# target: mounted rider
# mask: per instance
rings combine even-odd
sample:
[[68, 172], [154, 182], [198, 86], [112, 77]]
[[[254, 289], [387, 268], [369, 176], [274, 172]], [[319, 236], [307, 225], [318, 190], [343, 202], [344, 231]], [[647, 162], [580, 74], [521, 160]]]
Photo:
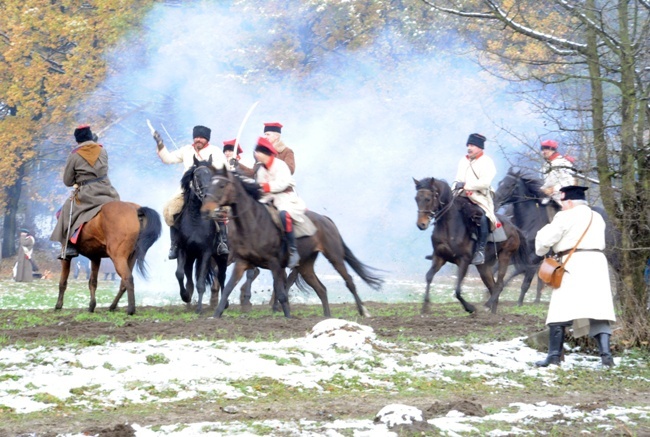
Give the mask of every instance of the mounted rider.
[[235, 139], [223, 141], [223, 152], [227, 163], [226, 168], [230, 171], [234, 171], [239, 167], [240, 155], [244, 152], [240, 145], [237, 146], [237, 154], [234, 153], [235, 144], [237, 140]]
[[490, 230], [490, 221], [493, 228], [500, 226], [495, 215], [491, 184], [496, 174], [496, 168], [492, 159], [483, 153], [486, 139], [482, 134], [472, 133], [467, 140], [467, 155], [460, 160], [456, 177], [452, 187], [456, 195], [465, 196], [473, 203], [479, 206], [483, 212], [478, 223], [478, 231], [477, 242], [474, 255], [471, 264], [478, 265], [485, 263], [485, 248]]
[[265, 203], [272, 203], [279, 212], [284, 230], [285, 239], [289, 252], [289, 260], [288, 267], [293, 268], [298, 265], [300, 258], [297, 249], [293, 226], [292, 215], [299, 214], [304, 214], [307, 208], [303, 200], [298, 197], [295, 190], [295, 183], [288, 164], [277, 158], [278, 153], [271, 142], [264, 137], [260, 137], [255, 148], [255, 157], [261, 164], [256, 174], [256, 181], [263, 193], [260, 202]]
[[[156, 142], [158, 155], [163, 163], [168, 164], [182, 163], [186, 172], [194, 165], [194, 159], [206, 161], [212, 156], [212, 164], [215, 169], [219, 170], [226, 166], [226, 160], [222, 151], [216, 146], [210, 144], [211, 130], [207, 127], [198, 125], [193, 128], [193, 143], [182, 147], [171, 152], [165, 146], [159, 133], [155, 130], [153, 137]], [[182, 210], [184, 203], [182, 190], [179, 190], [164, 207], [163, 214], [165, 221], [170, 228], [171, 247], [168, 255], [169, 259], [176, 259], [178, 255], [178, 239], [179, 231], [175, 223], [176, 218]], [[227, 234], [225, 226], [219, 225], [219, 244], [217, 248], [218, 255], [224, 255], [229, 253], [227, 245]]]
[[541, 202], [552, 207], [553, 211], [549, 211], [549, 221], [561, 205], [561, 195], [560, 188], [567, 186], [572, 186], [576, 184], [575, 175], [576, 170], [572, 161], [558, 152], [558, 143], [553, 140], [546, 140], [541, 142], [541, 153], [544, 159], [542, 166], [541, 173], [544, 181], [541, 190], [549, 197]]
[[105, 203], [120, 200], [119, 195], [108, 178], [108, 155], [103, 146], [97, 143], [89, 125], [82, 125], [75, 129], [74, 136], [78, 146], [70, 154], [67, 159], [63, 174], [63, 182], [68, 187], [73, 187], [74, 191], [71, 198], [65, 202], [61, 209], [57, 213], [57, 223], [50, 237], [51, 241], [61, 241], [62, 251], [58, 259], [69, 259], [79, 255], [75, 245], [81, 231], [82, 226], [98, 214]]

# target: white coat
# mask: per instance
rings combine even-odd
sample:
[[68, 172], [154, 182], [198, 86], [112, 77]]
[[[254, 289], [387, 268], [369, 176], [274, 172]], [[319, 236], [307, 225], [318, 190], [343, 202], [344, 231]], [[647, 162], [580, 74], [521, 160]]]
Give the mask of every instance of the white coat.
[[226, 166], [226, 159], [221, 149], [209, 143], [206, 147], [197, 152], [192, 145], [187, 145], [171, 152], [165, 146], [157, 152], [163, 163], [168, 164], [183, 163], [185, 172], [194, 165], [194, 156], [199, 160], [207, 161], [212, 154], [212, 164], [215, 169], [219, 170]]
[[[552, 292], [546, 324], [588, 319], [616, 321], [615, 316], [607, 261], [603, 252], [605, 245], [605, 223], [602, 216], [586, 205], [578, 205], [570, 209], [558, 212], [552, 222], [538, 231], [535, 242], [537, 255], [544, 256], [551, 247], [555, 253], [573, 249], [587, 227], [592, 213], [594, 218], [589, 228], [577, 249], [597, 249], [601, 251], [575, 251], [565, 266], [566, 270], [560, 287]], [[561, 261], [566, 261], [566, 254]]]
[[567, 159], [561, 155], [555, 153], [550, 160], [545, 161], [542, 167], [542, 173], [544, 180], [541, 190], [545, 190], [551, 188], [553, 193], [551, 197], [559, 204], [561, 200], [560, 188], [567, 186], [575, 185], [574, 168], [573, 164]]
[[264, 203], [272, 202], [275, 207], [280, 211], [286, 211], [291, 215], [300, 214], [304, 214], [306, 210], [306, 205], [298, 196], [295, 191], [295, 183], [288, 165], [283, 161], [276, 157], [271, 159], [268, 166], [261, 165], [256, 174], [256, 183], [263, 185], [264, 193], [260, 201]]
[[455, 182], [464, 182], [464, 193], [471, 201], [481, 207], [492, 224], [496, 226], [497, 220], [495, 215], [491, 184], [496, 174], [496, 168], [492, 158], [482, 153], [478, 158], [470, 159], [466, 156], [461, 159], [459, 163]]

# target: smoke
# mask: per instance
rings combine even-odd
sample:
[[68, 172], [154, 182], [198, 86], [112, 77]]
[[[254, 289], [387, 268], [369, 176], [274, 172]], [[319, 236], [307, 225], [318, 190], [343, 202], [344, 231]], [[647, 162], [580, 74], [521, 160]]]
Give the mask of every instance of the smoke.
[[[221, 146], [221, 141], [235, 137], [241, 121], [253, 102], [260, 101], [244, 129], [241, 140], [245, 152], [243, 162], [251, 165], [254, 144], [265, 122], [278, 121], [284, 125], [282, 138], [295, 152], [297, 190], [310, 209], [331, 217], [354, 254], [366, 264], [384, 270], [387, 277], [420, 280], [431, 264], [423, 258], [432, 252], [429, 232], [416, 229], [415, 189], [412, 178], [435, 177], [453, 181], [459, 159], [464, 155], [467, 135], [476, 131], [488, 137], [486, 151], [497, 163], [498, 175], [494, 185], [505, 175], [508, 165], [497, 143], [507, 151], [515, 151], [518, 145], [509, 143], [501, 128], [527, 132], [542, 130], [541, 122], [523, 102], [510, 101], [507, 84], [482, 71], [469, 59], [436, 55], [401, 57], [399, 64], [386, 65], [373, 54], [378, 50], [330, 53], [308, 76], [299, 81], [279, 74], [262, 81], [252, 73], [243, 78], [238, 74], [250, 59], [242, 55], [242, 48], [252, 39], [262, 47], [267, 38], [275, 38], [280, 29], [251, 27], [251, 23], [263, 23], [260, 19], [209, 1], [178, 7], [155, 6], [145, 22], [146, 34], [138, 40], [125, 41], [108, 59], [113, 73], [93, 100], [107, 100], [107, 93], [120, 99], [109, 99], [105, 113], [125, 117], [102, 134], [101, 141], [110, 153], [111, 179], [123, 198], [159, 210], [176, 191], [183, 171], [182, 166], [167, 166], [160, 163], [145, 120], [149, 118], [162, 135], [171, 151], [174, 147], [161, 128], [165, 126], [178, 145], [190, 143], [192, 126], [200, 124], [212, 127], [212, 143]], [[169, 241], [166, 232], [147, 257], [155, 280], [173, 290], [175, 263], [165, 262]], [[317, 270], [327, 269], [321, 261]], [[386, 33], [383, 39], [397, 37]]]

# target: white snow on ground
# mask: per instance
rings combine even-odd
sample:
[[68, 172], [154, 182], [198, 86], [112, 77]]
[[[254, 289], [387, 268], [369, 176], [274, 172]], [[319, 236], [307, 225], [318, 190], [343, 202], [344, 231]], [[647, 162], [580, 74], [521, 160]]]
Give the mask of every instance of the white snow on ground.
[[[232, 399], [243, 397], [254, 398], [265, 395], [250, 385], [241, 390], [241, 380], [269, 378], [295, 388], [323, 390], [322, 385], [351, 381], [367, 390], [385, 390], [391, 388], [390, 376], [398, 372], [407, 372], [415, 377], [450, 379], [443, 373], [450, 370], [467, 372], [472, 376], [483, 377], [489, 386], [518, 385], [512, 375], [523, 375], [538, 379], [540, 384], [553, 385], [555, 368], [537, 369], [530, 363], [545, 356], [526, 346], [521, 338], [508, 341], [471, 345], [459, 342], [436, 346], [436, 352], [428, 345], [414, 345], [406, 355], [398, 345], [378, 340], [372, 328], [344, 320], [328, 319], [317, 324], [305, 337], [271, 342], [192, 341], [188, 340], [132, 342], [88, 347], [39, 347], [31, 349], [8, 347], [0, 350], [0, 406], [11, 408], [18, 413], [27, 413], [52, 408], [51, 397], [66, 404], [92, 409], [100, 409], [130, 403], [170, 402], [197, 396]], [[568, 406], [516, 403], [503, 412], [483, 417], [468, 417], [456, 411], [428, 422], [449, 435], [475, 431], [474, 425], [483, 421], [496, 421], [515, 425], [560, 415], [564, 418], [586, 422], [602, 422], [605, 428], [612, 421], [605, 417], [612, 415], [627, 423], [631, 413], [647, 418], [650, 408], [614, 408], [584, 412]], [[293, 422], [259, 421], [259, 425], [292, 435], [341, 435], [338, 430], [353, 429], [355, 435], [391, 435], [390, 426], [422, 420], [422, 412], [411, 406], [387, 405], [377, 416], [376, 421]], [[252, 435], [245, 424], [234, 422], [171, 425], [156, 431], [133, 424], [138, 436], [167, 435], [171, 436], [210, 435]], [[577, 368], [600, 371], [599, 359], [573, 353], [567, 356], [563, 368]], [[510, 427], [490, 435], [516, 434], [524, 431]]]

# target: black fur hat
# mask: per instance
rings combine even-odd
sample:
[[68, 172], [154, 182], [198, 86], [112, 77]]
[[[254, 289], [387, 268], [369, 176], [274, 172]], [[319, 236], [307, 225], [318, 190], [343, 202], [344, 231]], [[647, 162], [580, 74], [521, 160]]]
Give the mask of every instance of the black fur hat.
[[198, 138], [196, 137], [207, 139], [205, 140], [210, 141], [211, 133], [211, 129], [207, 127], [199, 125], [198, 125], [193, 128], [193, 138]]
[[88, 141], [92, 141], [93, 139], [93, 134], [91, 130], [89, 125], [81, 125], [76, 128], [74, 132], [75, 139], [77, 143], [82, 143]]
[[471, 144], [482, 149], [484, 149], [484, 144], [485, 146], [486, 137], [482, 135], [477, 133], [472, 133], [469, 137], [467, 141], [467, 144]]

